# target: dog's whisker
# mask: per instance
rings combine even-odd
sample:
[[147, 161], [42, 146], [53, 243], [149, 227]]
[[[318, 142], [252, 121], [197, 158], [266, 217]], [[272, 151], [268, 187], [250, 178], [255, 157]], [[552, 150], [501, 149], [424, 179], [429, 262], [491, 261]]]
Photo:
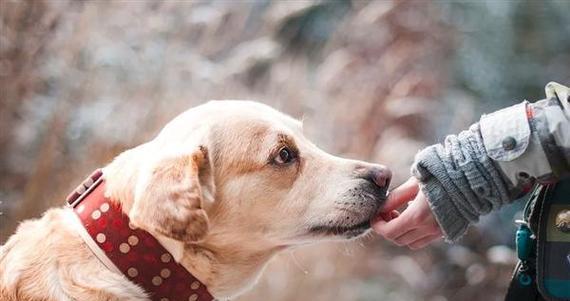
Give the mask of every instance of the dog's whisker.
[[352, 244], [346, 243], [348, 242], [343, 242], [342, 244], [343, 246], [345, 256], [346, 255], [351, 256], [353, 255]]
[[295, 265], [303, 274], [308, 275], [309, 273], [309, 271], [301, 265], [301, 264], [296, 257], [294, 253], [294, 250], [292, 250], [288, 252], [291, 257], [292, 260]]

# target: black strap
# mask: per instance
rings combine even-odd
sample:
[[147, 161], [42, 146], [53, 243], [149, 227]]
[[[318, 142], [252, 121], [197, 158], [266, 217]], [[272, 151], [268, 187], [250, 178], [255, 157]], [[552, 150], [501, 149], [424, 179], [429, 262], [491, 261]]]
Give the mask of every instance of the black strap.
[[[536, 271], [534, 270], [535, 262], [529, 262], [525, 264], [519, 262], [515, 268], [515, 271], [507, 292], [505, 299], [505, 301], [544, 301], [545, 299], [541, 297], [536, 284]], [[520, 277], [531, 277], [531, 282], [527, 285], [523, 285], [520, 280]]]
[[[537, 288], [536, 277], [536, 248], [533, 247], [527, 259], [523, 261], [519, 260], [514, 270], [513, 275], [504, 301], [544, 301]], [[541, 185], [537, 185], [529, 197], [523, 213], [523, 222], [534, 232], [538, 228], [535, 220], [537, 219], [539, 210], [534, 210], [538, 207], [536, 203], [540, 203], [545, 192], [545, 187]]]

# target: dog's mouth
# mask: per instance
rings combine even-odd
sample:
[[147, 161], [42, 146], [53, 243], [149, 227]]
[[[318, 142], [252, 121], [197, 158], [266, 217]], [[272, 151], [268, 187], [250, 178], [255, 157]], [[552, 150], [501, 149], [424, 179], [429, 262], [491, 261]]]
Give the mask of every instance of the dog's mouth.
[[347, 238], [353, 238], [365, 233], [370, 227], [370, 220], [366, 220], [357, 224], [345, 226], [346, 225], [320, 225], [312, 226], [309, 230], [310, 233], [314, 235], [339, 236], [343, 236]]
[[370, 181], [365, 181], [358, 186], [350, 189], [338, 200], [335, 203], [337, 211], [334, 218], [323, 221], [309, 227], [307, 233], [313, 236], [340, 237], [347, 239], [353, 238], [361, 235], [365, 233], [371, 228], [370, 223], [387, 198], [388, 190], [388, 186], [380, 188], [370, 183]]

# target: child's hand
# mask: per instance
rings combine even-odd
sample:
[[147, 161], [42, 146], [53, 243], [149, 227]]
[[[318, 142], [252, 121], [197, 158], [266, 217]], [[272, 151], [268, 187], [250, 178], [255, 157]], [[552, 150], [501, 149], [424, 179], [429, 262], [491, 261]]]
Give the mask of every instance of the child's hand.
[[[387, 201], [378, 217], [372, 221], [372, 227], [374, 231], [388, 240], [400, 246], [407, 246], [411, 249], [419, 249], [442, 237], [442, 233], [440, 228], [432, 213], [426, 198], [419, 188], [419, 183], [415, 178], [411, 177], [408, 181], [395, 189], [389, 194]], [[408, 203], [408, 207], [400, 213], [394, 209], [401, 207], [404, 203]]]

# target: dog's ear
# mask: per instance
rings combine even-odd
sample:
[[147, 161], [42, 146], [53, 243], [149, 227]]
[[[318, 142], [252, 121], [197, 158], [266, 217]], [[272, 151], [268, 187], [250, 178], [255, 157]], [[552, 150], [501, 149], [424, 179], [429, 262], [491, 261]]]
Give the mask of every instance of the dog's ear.
[[134, 202], [129, 214], [132, 222], [136, 226], [152, 231], [183, 242], [193, 242], [201, 240], [206, 234], [209, 227], [207, 215], [204, 206], [203, 188], [207, 190], [208, 195], [212, 194], [210, 185], [213, 185], [212, 175], [207, 149], [201, 146], [190, 154], [160, 160], [155, 163], [147, 170], [147, 174], [141, 187], [137, 187], [137, 191]]

